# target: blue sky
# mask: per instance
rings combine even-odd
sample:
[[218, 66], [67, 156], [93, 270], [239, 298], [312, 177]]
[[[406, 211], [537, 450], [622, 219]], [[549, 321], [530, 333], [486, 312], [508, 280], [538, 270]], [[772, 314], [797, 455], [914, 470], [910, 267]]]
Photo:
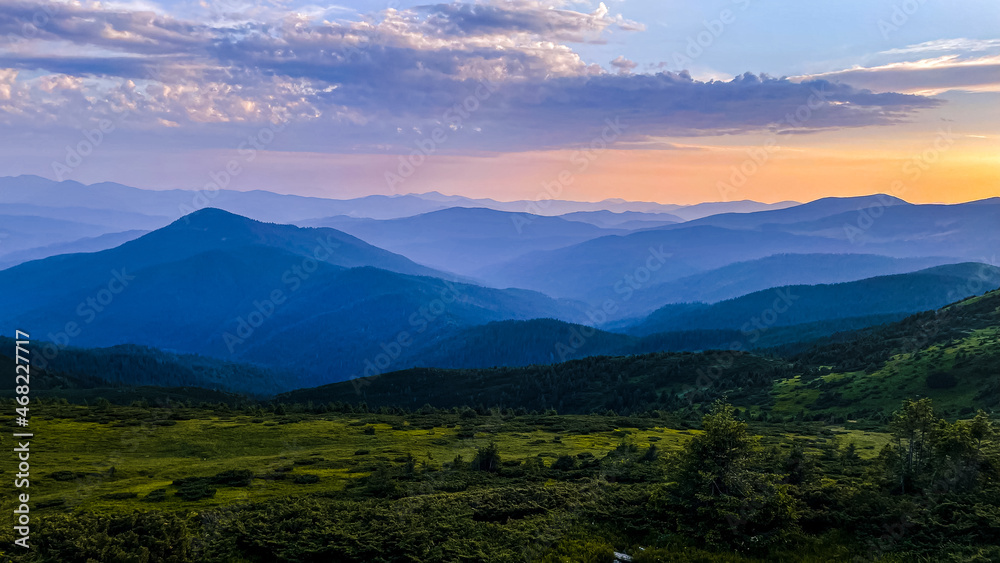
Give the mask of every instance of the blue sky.
[[[713, 199], [716, 181], [768, 135], [781, 135], [784, 164], [746, 195], [774, 200], [845, 191], [842, 176], [796, 197], [791, 185], [804, 182], [798, 167], [835, 170], [852, 161], [880, 182], [948, 122], [963, 140], [914, 197], [929, 201], [942, 199], [945, 174], [961, 176], [965, 191], [947, 197], [972, 199], [995, 189], [1000, 69], [1000, 3], [988, 0], [799, 2], [754, 0], [688, 1], [612, 0], [604, 2], [501, 0], [470, 2], [348, 2], [336, 4], [277, 0], [158, 0], [87, 1], [11, 0], [0, 4], [0, 120], [7, 133], [0, 141], [0, 175], [30, 173], [89, 182], [110, 180], [156, 188], [197, 187], [214, 169], [237, 157], [249, 172], [233, 178], [231, 187], [339, 196], [433, 190], [504, 199], [531, 197], [545, 179], [604, 134], [601, 161], [580, 174], [578, 198], [621, 197], [681, 201]], [[411, 181], [395, 184], [387, 179], [418, 146], [431, 147]], [[252, 163], [239, 148], [279, 121], [282, 131], [255, 149]], [[71, 153], [104, 123], [108, 130], [89, 154], [78, 159]], [[804, 120], [788, 120], [818, 90], [826, 97]], [[604, 132], [608, 119], [624, 120], [625, 128], [611, 139]], [[634, 172], [627, 189], [608, 180]], [[877, 191], [876, 180], [852, 189]]]

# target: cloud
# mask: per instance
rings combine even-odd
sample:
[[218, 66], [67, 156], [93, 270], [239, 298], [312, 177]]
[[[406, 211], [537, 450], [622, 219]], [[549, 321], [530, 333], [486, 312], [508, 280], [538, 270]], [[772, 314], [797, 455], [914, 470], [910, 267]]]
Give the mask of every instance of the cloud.
[[989, 39], [983, 40], [977, 39], [958, 38], [954, 39], [945, 39], [929, 41], [909, 46], [883, 51], [879, 54], [892, 55], [937, 52], [980, 52], [1000, 49], [1000, 39]]
[[[610, 13], [605, 4], [588, 13], [526, 0], [470, 4], [436, 4], [409, 10], [388, 9], [353, 20], [327, 19], [332, 10], [291, 11], [272, 6], [239, 11], [208, 23], [187, 21], [156, 9], [113, 7], [96, 3], [54, 3], [20, 0], [0, 5], [0, 122], [30, 133], [44, 127], [86, 127], [100, 119], [128, 115], [121, 128], [206, 144], [232, 138], [227, 127], [281, 120], [289, 122], [288, 147], [335, 152], [408, 150], [428, 131], [443, 127], [453, 136], [463, 136], [440, 150], [517, 150], [574, 146], [600, 135], [609, 120], [621, 120], [628, 128], [621, 141], [671, 135], [696, 136], [779, 128], [818, 91], [826, 92], [827, 102], [810, 110], [810, 118], [794, 128], [799, 131], [894, 124], [939, 101], [875, 88], [875, 93], [844, 84], [838, 75], [785, 80], [747, 74], [728, 81], [697, 81], [686, 73], [633, 74], [636, 64], [622, 56], [610, 62], [617, 75], [585, 61], [570, 44], [602, 41], [607, 34], [642, 29], [641, 25]], [[489, 81], [491, 93], [457, 123], [447, 115], [466, 105], [483, 81]]]
[[0, 7], [0, 36], [5, 36], [7, 42], [25, 40], [58, 40], [80, 45], [88, 45], [138, 54], [150, 55], [183, 52], [207, 45], [210, 41], [214, 30], [206, 25], [182, 21], [150, 11], [132, 11], [116, 8], [106, 9], [95, 3], [85, 4], [39, 1], [15, 0]]
[[991, 56], [967, 59], [957, 55], [947, 55], [941, 57], [869, 67], [862, 67], [808, 76], [798, 77], [799, 80], [827, 80], [832, 82], [845, 83], [879, 92], [900, 92], [929, 96], [952, 90], [975, 92], [1000, 92], [1000, 56]]
[[618, 69], [619, 74], [628, 74], [632, 72], [638, 65], [637, 63], [628, 59], [623, 56], [620, 56], [612, 60], [610, 64], [614, 67]]
[[[727, 81], [697, 81], [685, 73], [664, 72], [653, 75], [603, 75], [551, 80], [542, 85], [521, 85], [500, 91], [502, 107], [508, 108], [492, 127], [512, 136], [518, 131], [538, 144], [552, 147], [588, 143], [602, 132], [607, 119], [618, 120], [628, 127], [622, 141], [652, 136], [693, 136], [751, 132], [771, 129], [809, 131], [835, 128], [893, 124], [905, 119], [915, 110], [937, 106], [940, 102], [917, 96], [892, 93], [878, 94], [823, 80], [799, 82], [746, 74]], [[488, 107], [483, 112], [490, 117], [492, 112]]]
[[622, 18], [609, 16], [609, 11], [603, 1], [593, 13], [582, 13], [569, 10], [554, 9], [538, 2], [527, 0], [516, 0], [502, 5], [486, 4], [464, 4], [460, 3], [440, 4], [419, 8], [429, 14], [427, 23], [437, 34], [455, 36], [476, 36], [497, 34], [526, 33], [546, 37], [551, 40], [575, 42], [596, 41], [605, 30], [612, 27], [628, 31], [642, 30], [642, 25]]

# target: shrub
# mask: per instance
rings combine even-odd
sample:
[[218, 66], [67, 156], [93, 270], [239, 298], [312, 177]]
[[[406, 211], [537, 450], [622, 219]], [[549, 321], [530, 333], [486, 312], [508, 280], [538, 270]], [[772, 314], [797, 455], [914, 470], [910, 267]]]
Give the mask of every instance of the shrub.
[[47, 518], [44, 526], [39, 526], [38, 536], [32, 535], [32, 560], [68, 562], [104, 561], [111, 562], [129, 562], [186, 563], [195, 560], [191, 548], [194, 535], [185, 520], [178, 516], [157, 512], [136, 512], [131, 514], [111, 515], [88, 513], [61, 514]]
[[612, 563], [616, 561], [614, 549], [605, 542], [590, 540], [563, 540], [540, 559], [541, 563], [560, 563], [568, 561], [583, 563]]
[[252, 471], [248, 470], [228, 470], [217, 474], [210, 479], [212, 483], [220, 486], [237, 487], [244, 487], [250, 485], [254, 476]]
[[207, 480], [200, 479], [182, 482], [175, 494], [182, 499], [188, 501], [196, 501], [201, 499], [214, 497], [217, 489], [211, 488]]
[[560, 455], [557, 459], [553, 464], [551, 468], [563, 471], [569, 471], [577, 468], [577, 460], [573, 456], [567, 455]]
[[934, 372], [926, 377], [925, 382], [928, 388], [935, 389], [950, 389], [957, 386], [958, 382], [954, 375], [948, 372]]
[[492, 442], [488, 445], [477, 449], [477, 453], [470, 464], [470, 468], [474, 470], [490, 472], [498, 472], [502, 463], [497, 444]]

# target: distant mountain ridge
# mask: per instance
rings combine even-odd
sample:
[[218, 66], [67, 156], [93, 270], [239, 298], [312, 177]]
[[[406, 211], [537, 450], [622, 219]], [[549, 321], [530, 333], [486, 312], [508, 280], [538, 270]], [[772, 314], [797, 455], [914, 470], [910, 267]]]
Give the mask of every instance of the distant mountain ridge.
[[116, 248], [96, 253], [58, 256], [27, 263], [0, 272], [0, 325], [29, 327], [52, 340], [78, 346], [109, 346], [128, 343], [298, 371], [303, 381], [343, 379], [362, 372], [366, 358], [375, 358], [405, 332], [421, 346], [457, 329], [505, 319], [527, 319], [543, 316], [579, 321], [586, 318], [573, 306], [530, 291], [489, 289], [449, 280], [449, 276], [330, 228], [311, 229], [262, 223], [215, 209], [206, 209]]
[[[25, 326], [60, 346], [103, 347], [130, 344], [260, 366], [296, 376], [288, 385], [308, 385], [418, 366], [463, 368], [550, 363], [589, 356], [703, 349], [742, 341], [748, 348], [782, 345], [892, 321], [1000, 285], [1000, 270], [985, 264], [1000, 237], [995, 201], [926, 206], [885, 199], [878, 218], [859, 224], [858, 217], [883, 197], [829, 198], [799, 206], [632, 230], [557, 217], [459, 205], [393, 220], [338, 216], [315, 221], [343, 227], [307, 227], [259, 221], [209, 206], [141, 236], [119, 235], [128, 242], [101, 251], [111, 234], [51, 244], [51, 249], [97, 250], [52, 256], [0, 270], [0, 325]], [[61, 218], [24, 215], [37, 210], [27, 203], [1, 204], [18, 213], [5, 227], [31, 229], [43, 224], [90, 227]], [[658, 221], [659, 214], [615, 214], [586, 211], [589, 221]], [[94, 215], [121, 216], [141, 223], [151, 216], [140, 211], [96, 209]], [[69, 199], [61, 217], [86, 212]], [[98, 193], [133, 189], [99, 184]], [[789, 296], [778, 311], [779, 292]], [[272, 193], [257, 201], [276, 203]]]
[[1000, 268], [980, 263], [961, 263], [934, 267], [910, 273], [875, 277], [846, 283], [776, 287], [712, 304], [697, 303], [668, 305], [654, 312], [642, 321], [626, 329], [628, 333], [640, 336], [682, 330], [738, 328], [747, 332], [763, 332], [772, 327], [788, 326], [812, 322], [874, 315], [907, 314], [934, 309], [1000, 286]]
[[479, 270], [494, 263], [515, 258], [527, 252], [560, 248], [609, 234], [627, 234], [628, 230], [604, 228], [587, 223], [567, 220], [561, 217], [549, 217], [479, 208], [454, 207], [404, 218], [383, 220], [340, 217], [304, 222], [309, 226], [327, 226], [337, 228], [377, 246], [406, 256], [419, 263], [440, 269], [470, 276]]
[[0, 177], [0, 204], [51, 205], [55, 207], [77, 207], [162, 216], [174, 219], [206, 206], [218, 207], [254, 219], [285, 223], [341, 215], [379, 219], [399, 218], [454, 207], [483, 207], [501, 211], [553, 215], [583, 211], [632, 211], [646, 213], [679, 213], [686, 219], [721, 212], [745, 212], [793, 206], [799, 202], [783, 202], [768, 204], [750, 201], [720, 202], [684, 206], [651, 202], [633, 202], [622, 200], [608, 200], [601, 202], [579, 202], [564, 200], [545, 200], [544, 207], [531, 199], [505, 202], [483, 198], [479, 199], [438, 194], [375, 195], [345, 199], [334, 199], [281, 194], [262, 190], [242, 191], [228, 190], [224, 187], [197, 187], [187, 190], [147, 190], [110, 182], [87, 185], [73, 181], [58, 182], [37, 176]]
[[[781, 254], [874, 254], [894, 258], [947, 258], [954, 263], [969, 261], [996, 263], [1000, 239], [999, 207], [986, 201], [951, 205], [912, 205], [893, 200], [882, 206], [882, 196], [855, 198], [829, 198], [796, 207], [758, 213], [713, 216], [702, 220], [641, 230], [627, 234], [601, 237], [559, 249], [527, 253], [513, 260], [487, 267], [476, 274], [498, 285], [524, 287], [553, 295], [598, 303], [606, 299], [624, 300], [625, 296], [661, 284], [733, 264]], [[651, 255], [662, 267], [646, 267]]]
[[[777, 292], [791, 296], [776, 320], [763, 319], [771, 331], [759, 344], [778, 345], [899, 318], [910, 312], [934, 308], [943, 300], [966, 296], [1000, 281], [1000, 269], [980, 264], [960, 264], [836, 285], [797, 286], [767, 290], [714, 304], [668, 305], [622, 335], [586, 326], [597, 321], [583, 304], [521, 289], [492, 289], [466, 283], [334, 229], [301, 227], [263, 223], [216, 209], [204, 209], [114, 249], [94, 253], [56, 256], [0, 271], [0, 325], [27, 326], [59, 346], [105, 347], [130, 344], [260, 366], [296, 376], [282, 385], [305, 386], [418, 366], [459, 368], [552, 363], [594, 355], [620, 355], [682, 349], [698, 350], [743, 339], [748, 349], [758, 345], [745, 325], [775, 306]], [[978, 289], [971, 288], [970, 278], [981, 278]]]
[[[382, 220], [403, 218], [456, 207], [484, 208], [513, 213], [534, 213], [545, 216], [574, 212], [599, 212], [609, 210], [617, 212], [664, 213], [670, 210], [679, 210], [692, 217], [705, 215], [701, 207], [615, 200], [597, 203], [548, 200], [543, 207], [531, 201], [502, 202], [490, 199], [477, 199], [433, 193], [390, 196], [378, 195], [346, 199], [334, 199], [281, 194], [262, 190], [244, 191], [228, 190], [210, 183], [194, 189], [146, 190], [109, 182], [87, 185], [73, 181], [58, 182], [37, 176], [0, 177], [0, 216], [11, 216], [0, 220], [0, 264], [12, 265], [33, 257], [54, 256], [46, 247], [80, 241], [82, 245], [97, 250], [109, 249], [113, 244], [97, 249], [101, 235], [137, 230], [146, 231], [155, 230], [191, 212], [210, 207], [219, 208], [260, 221], [311, 226], [326, 218], [337, 217], [369, 218]], [[783, 207], [795, 203], [763, 204], [755, 202], [710, 203], [712, 211], [744, 211]], [[15, 227], [28, 216], [38, 217], [28, 229]], [[31, 249], [24, 259], [10, 253]], [[651, 226], [645, 224], [632, 224], [629, 229]]]
[[[621, 300], [615, 319], [645, 315], [662, 306], [671, 303], [699, 302], [713, 303], [742, 296], [757, 291], [779, 286], [841, 283], [880, 276], [913, 272], [935, 266], [954, 263], [956, 259], [944, 257], [897, 258], [868, 254], [776, 254], [759, 259], [739, 262], [667, 282], [641, 287], [632, 293], [630, 300]], [[603, 296], [598, 292], [589, 297], [588, 301], [596, 301]]]

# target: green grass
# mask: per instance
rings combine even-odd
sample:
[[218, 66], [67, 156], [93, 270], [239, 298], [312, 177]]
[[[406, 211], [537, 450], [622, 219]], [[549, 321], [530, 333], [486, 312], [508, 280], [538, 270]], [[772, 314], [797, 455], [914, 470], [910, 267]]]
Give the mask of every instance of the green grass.
[[[37, 509], [41, 512], [81, 508], [103, 510], [159, 509], [168, 510], [202, 509], [250, 500], [257, 501], [310, 492], [342, 490], [349, 481], [369, 474], [377, 462], [402, 463], [400, 458], [412, 453], [418, 462], [437, 468], [461, 455], [468, 462], [479, 447], [496, 441], [504, 460], [518, 460], [541, 455], [549, 466], [559, 455], [588, 452], [600, 458], [626, 439], [644, 449], [654, 442], [663, 452], [678, 448], [697, 431], [665, 428], [616, 428], [598, 432], [557, 432], [499, 421], [494, 426], [486, 416], [476, 421], [478, 432], [471, 438], [460, 437], [461, 425], [416, 428], [405, 421], [367, 423], [372, 417], [330, 414], [290, 423], [298, 417], [271, 416], [255, 419], [249, 416], [218, 416], [178, 421], [169, 427], [152, 424], [129, 426], [36, 416], [32, 421], [32, 501], [36, 506], [61, 500], [64, 504]], [[208, 477], [230, 469], [248, 469], [261, 476], [289, 466], [293, 468], [285, 480], [254, 479], [249, 487], [218, 487], [214, 498], [186, 501], [174, 496], [173, 480], [188, 477]], [[150, 491], [167, 488], [166, 501], [151, 503], [142, 500]], [[53, 480], [52, 473], [67, 470], [85, 474], [72, 481]], [[317, 475], [320, 480], [315, 484], [295, 484], [292, 477], [303, 474]], [[137, 493], [137, 498], [108, 500], [101, 497], [115, 493]], [[9, 509], [10, 497], [3, 498], [2, 510]], [[587, 421], [588, 417], [563, 417], [559, 419]], [[365, 427], [374, 427], [375, 434], [365, 434]], [[7, 470], [2, 478], [12, 477]]]
[[[929, 346], [917, 352], [895, 355], [877, 370], [869, 374], [864, 372], [834, 373], [818, 377], [806, 382], [800, 376], [776, 381], [772, 389], [774, 400], [773, 412], [784, 414], [803, 412], [837, 415], [848, 418], [863, 413], [887, 413], [897, 408], [905, 398], [930, 396], [941, 411], [952, 418], [970, 414], [972, 409], [996, 407], [997, 397], [987, 391], [989, 385], [997, 385], [998, 375], [996, 367], [1000, 361], [1000, 341], [994, 328], [972, 330], [965, 336], [944, 344]], [[955, 377], [956, 385], [951, 388], [930, 388], [927, 383], [928, 376], [935, 373], [948, 373]], [[824, 403], [820, 398], [824, 393], [836, 399], [836, 403]]]

